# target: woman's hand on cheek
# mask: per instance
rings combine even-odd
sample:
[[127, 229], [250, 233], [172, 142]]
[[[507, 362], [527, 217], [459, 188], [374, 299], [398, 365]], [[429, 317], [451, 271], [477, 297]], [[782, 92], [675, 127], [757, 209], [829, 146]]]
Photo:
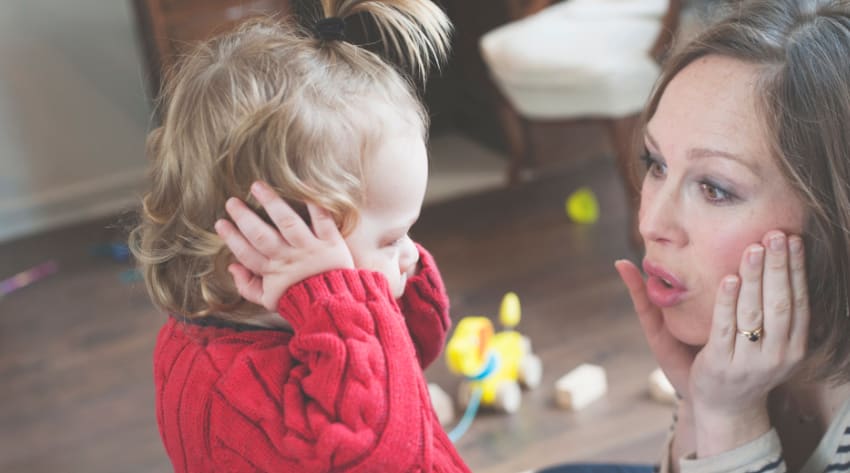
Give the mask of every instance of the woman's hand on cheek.
[[242, 297], [269, 310], [275, 311], [281, 296], [289, 287], [307, 278], [330, 270], [354, 267], [351, 254], [332, 217], [324, 210], [308, 204], [313, 229], [282, 199], [264, 183], [255, 183], [252, 187], [252, 192], [276, 226], [271, 227], [242, 202], [234, 197], [227, 201], [226, 210], [237, 226], [225, 220], [220, 220], [215, 224], [216, 231], [238, 260], [227, 268], [233, 276], [236, 287]]
[[738, 275], [725, 276], [718, 289], [709, 340], [695, 359], [690, 376], [690, 392], [696, 427], [697, 451], [699, 457], [709, 456], [733, 449], [757, 438], [771, 428], [767, 410], [767, 398], [770, 391], [785, 380], [804, 357], [808, 332], [809, 314], [802, 240], [797, 236], [786, 237], [781, 231], [770, 231], [761, 244], [751, 245], [743, 254]]
[[625, 260], [615, 262], [615, 267], [628, 289], [646, 339], [657, 361], [679, 396], [686, 399], [690, 397], [688, 393], [691, 366], [694, 360], [696, 349], [683, 343], [674, 337], [666, 326], [661, 310], [650, 301], [647, 295], [646, 286], [640, 271], [633, 263]]

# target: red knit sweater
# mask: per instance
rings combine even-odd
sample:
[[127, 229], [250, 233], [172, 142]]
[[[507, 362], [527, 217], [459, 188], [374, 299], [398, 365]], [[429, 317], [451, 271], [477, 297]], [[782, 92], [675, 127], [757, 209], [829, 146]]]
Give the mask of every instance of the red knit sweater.
[[287, 290], [279, 304], [279, 312], [292, 326], [295, 333], [271, 330], [248, 330], [190, 324], [170, 318], [160, 332], [154, 355], [157, 418], [163, 442], [176, 472], [445, 472], [468, 471], [437, 420], [431, 406], [422, 368], [437, 358], [449, 329], [448, 302], [440, 276], [431, 256], [419, 246], [422, 268], [409, 282], [402, 299], [394, 301], [385, 278], [378, 273], [362, 270], [339, 270], [312, 277]]

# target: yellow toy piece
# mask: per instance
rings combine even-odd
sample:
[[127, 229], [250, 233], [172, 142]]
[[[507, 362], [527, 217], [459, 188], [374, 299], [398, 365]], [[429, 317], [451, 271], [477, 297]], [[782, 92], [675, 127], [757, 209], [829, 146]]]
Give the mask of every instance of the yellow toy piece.
[[530, 388], [534, 388], [539, 385], [542, 375], [542, 364], [539, 358], [532, 353], [530, 339], [511, 329], [518, 324], [520, 317], [519, 299], [515, 293], [508, 293], [502, 301], [500, 316], [501, 323], [508, 328], [496, 333], [492, 323], [487, 317], [472, 316], [461, 319], [448, 343], [446, 351], [447, 362], [451, 371], [467, 378], [460, 386], [459, 398], [460, 404], [465, 407], [469, 402], [476, 390], [480, 390], [480, 404], [495, 407], [511, 414], [519, 408], [522, 395], [520, 385]]
[[599, 217], [599, 207], [597, 199], [595, 195], [591, 189], [587, 187], [583, 187], [578, 189], [569, 196], [566, 202], [566, 211], [570, 219], [578, 223], [587, 224], [595, 223]]
[[500, 308], [500, 323], [507, 328], [513, 328], [517, 326], [521, 317], [521, 311], [519, 299], [516, 293], [512, 292], [508, 292], [503, 298]]

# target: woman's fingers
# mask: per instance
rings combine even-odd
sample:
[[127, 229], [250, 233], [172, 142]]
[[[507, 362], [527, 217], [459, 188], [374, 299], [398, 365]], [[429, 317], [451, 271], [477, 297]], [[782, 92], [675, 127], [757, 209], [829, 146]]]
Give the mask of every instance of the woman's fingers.
[[801, 357], [805, 354], [807, 344], [810, 319], [810, 312], [805, 265], [805, 252], [802, 238], [795, 235], [789, 237], [789, 259], [793, 317], [790, 322], [789, 334], [789, 346], [794, 353]]
[[654, 336], [662, 327], [663, 322], [660, 311], [648, 298], [646, 291], [645, 283], [639, 269], [632, 262], [625, 260], [619, 260], [615, 262], [615, 266], [621, 278], [627, 287], [636, 312], [646, 334]]
[[304, 221], [277, 193], [266, 184], [262, 182], [255, 182], [251, 187], [252, 194], [264, 208], [282, 236], [290, 245], [297, 247], [303, 247], [311, 241], [314, 236], [308, 225]]
[[670, 381], [674, 386], [678, 393], [684, 395], [686, 390], [689, 377], [690, 368], [695, 356], [695, 351], [675, 338], [666, 328], [661, 310], [649, 300], [643, 278], [638, 268], [632, 263], [626, 260], [618, 260], [614, 265], [628, 289], [641, 326], [650, 348]]
[[760, 347], [760, 340], [763, 333], [763, 321], [762, 282], [765, 248], [759, 244], [750, 246], [746, 249], [742, 258], [739, 270], [741, 278], [741, 285], [737, 302], [736, 331], [740, 335], [737, 347], [741, 347], [740, 343], [745, 343], [753, 347]]
[[[245, 240], [255, 249], [265, 257], [272, 256], [281, 244], [281, 238], [278, 232], [265, 222], [251, 209], [240, 200], [236, 198], [231, 198], [226, 201], [225, 207], [231, 218], [241, 232]], [[256, 268], [250, 265], [246, 265], [252, 270], [256, 271]], [[245, 263], [240, 256], [239, 260]]]
[[638, 313], [659, 312], [657, 307], [653, 305], [646, 294], [645, 283], [639, 269], [631, 262], [627, 260], [619, 260], [615, 262], [615, 267], [628, 289], [635, 309]]
[[705, 349], [711, 352], [714, 358], [729, 361], [734, 354], [736, 331], [736, 309], [738, 301], [738, 292], [740, 281], [737, 276], [732, 275], [724, 277], [718, 289], [712, 318], [711, 329], [708, 342]]
[[763, 280], [764, 330], [763, 349], [768, 350], [774, 353], [784, 351], [788, 343], [789, 331], [793, 312], [793, 303], [789, 271], [789, 262], [786, 236], [782, 232], [772, 231], [767, 234], [764, 241], [766, 249]]
[[679, 344], [665, 328], [662, 312], [649, 300], [643, 278], [637, 267], [629, 261], [625, 260], [615, 261], [615, 267], [627, 287], [640, 323], [649, 344], [656, 355], [664, 356], [663, 352], [671, 351]]
[[215, 229], [217, 233], [222, 239], [240, 263], [249, 270], [260, 275], [268, 263], [268, 258], [259, 252], [230, 221], [222, 219], [215, 222]]

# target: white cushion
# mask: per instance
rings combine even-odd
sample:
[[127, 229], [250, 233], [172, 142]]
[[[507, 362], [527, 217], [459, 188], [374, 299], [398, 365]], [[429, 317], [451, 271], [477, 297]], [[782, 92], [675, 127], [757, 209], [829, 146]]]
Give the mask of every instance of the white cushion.
[[549, 14], [563, 14], [575, 17], [580, 16], [586, 17], [591, 16], [601, 18], [630, 17], [661, 18], [666, 12], [669, 6], [669, 0], [569, 0], [555, 4], [544, 10]]
[[[666, 0], [649, 0], [645, 2], [633, 0], [570, 0], [555, 5], [527, 18], [507, 24], [484, 35], [480, 43], [482, 54], [496, 83], [519, 113], [529, 118], [547, 119], [570, 118], [582, 116], [623, 116], [635, 113], [642, 108], [659, 73], [659, 69], [649, 52], [660, 30], [660, 18], [666, 7]], [[622, 5], [647, 5], [663, 3], [661, 10], [633, 8], [634, 15], [621, 14], [605, 16], [572, 16], [571, 9]]]

